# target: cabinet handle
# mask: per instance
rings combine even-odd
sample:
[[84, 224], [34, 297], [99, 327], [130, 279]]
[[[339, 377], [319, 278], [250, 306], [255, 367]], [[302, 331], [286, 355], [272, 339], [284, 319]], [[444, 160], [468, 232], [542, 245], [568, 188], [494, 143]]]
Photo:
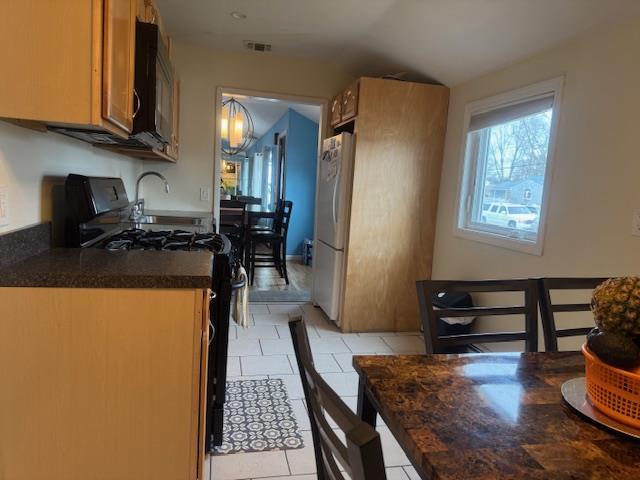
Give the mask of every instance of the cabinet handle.
[[136, 106], [135, 110], [133, 114], [133, 118], [135, 118], [139, 112], [139, 111], [141, 107], [141, 101], [139, 96], [136, 90], [134, 89], [133, 91], [135, 100], [136, 102]]

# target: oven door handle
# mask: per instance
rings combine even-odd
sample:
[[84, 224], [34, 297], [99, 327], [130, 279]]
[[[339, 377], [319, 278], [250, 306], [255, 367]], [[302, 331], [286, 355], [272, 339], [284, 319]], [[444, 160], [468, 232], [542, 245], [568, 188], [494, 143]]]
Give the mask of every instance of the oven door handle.
[[[211, 313], [209, 316], [208, 322], [208, 326], [211, 330], [211, 334], [209, 335], [208, 342], [208, 346], [209, 344], [210, 346], [214, 339], [215, 333], [215, 328], [212, 322], [211, 317]], [[217, 296], [215, 292], [211, 291], [209, 296], [210, 300], [211, 303]]]
[[215, 333], [215, 328], [212, 323], [210, 319], [209, 322], [209, 328], [211, 329], [211, 333], [209, 336], [208, 341], [208, 345], [210, 346], [214, 339]]

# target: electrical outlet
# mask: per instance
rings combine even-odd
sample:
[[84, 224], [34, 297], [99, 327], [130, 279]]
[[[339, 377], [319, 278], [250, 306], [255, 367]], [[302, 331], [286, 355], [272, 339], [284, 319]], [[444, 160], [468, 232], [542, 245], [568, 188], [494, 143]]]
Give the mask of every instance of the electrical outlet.
[[9, 224], [9, 215], [8, 188], [4, 186], [0, 186], [0, 226], [4, 226]]
[[210, 195], [210, 189], [208, 188], [200, 188], [200, 200], [203, 201], [209, 201]]
[[632, 235], [636, 236], [640, 236], [640, 210], [636, 210], [633, 214], [632, 223], [632, 232], [631, 230]]

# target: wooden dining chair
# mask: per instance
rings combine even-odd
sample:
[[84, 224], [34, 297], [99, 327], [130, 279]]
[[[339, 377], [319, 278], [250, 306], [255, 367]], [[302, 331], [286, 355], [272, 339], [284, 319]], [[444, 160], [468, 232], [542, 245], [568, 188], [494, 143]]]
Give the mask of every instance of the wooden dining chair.
[[[352, 480], [382, 480], [386, 479], [380, 436], [372, 427], [360, 419], [337, 395], [315, 369], [304, 322], [300, 316], [289, 322], [294, 349], [308, 409], [314, 447], [318, 480], [342, 480], [346, 478], [340, 470], [340, 466]], [[325, 414], [332, 418], [345, 435], [346, 443], [343, 443], [327, 421]]]
[[246, 210], [247, 206], [246, 202], [235, 200], [220, 200], [220, 233], [227, 235], [239, 258], [243, 258], [245, 245], [245, 226]]
[[[451, 353], [451, 348], [468, 347], [484, 343], [496, 343], [518, 341], [524, 341], [526, 352], [535, 352], [538, 348], [538, 282], [533, 279], [514, 279], [506, 280], [453, 281], [441, 280], [425, 280], [416, 282], [420, 307], [426, 349], [427, 353]], [[439, 322], [444, 318], [465, 317], [509, 316], [516, 315], [524, 317], [524, 330], [501, 332], [440, 335], [438, 329]], [[523, 294], [523, 301], [521, 305], [509, 306], [478, 306], [463, 308], [453, 308], [439, 309], [434, 307], [433, 296], [443, 292], [496, 293], [519, 292]]]
[[[256, 268], [275, 268], [285, 281], [286, 285], [289, 285], [289, 281], [286, 256], [287, 240], [293, 205], [292, 201], [285, 200], [279, 201], [275, 214], [273, 230], [251, 230], [248, 235], [249, 239], [248, 243], [249, 253], [248, 262], [250, 270], [250, 282], [252, 286], [254, 282]], [[259, 251], [258, 247], [262, 245], [267, 247], [267, 251]]]
[[558, 351], [558, 338], [584, 336], [595, 326], [592, 322], [590, 326], [571, 328], [559, 328], [556, 319], [556, 313], [578, 312], [586, 312], [591, 310], [590, 303], [565, 303], [555, 302], [552, 300], [553, 292], [569, 291], [592, 290], [608, 278], [541, 278], [539, 281], [539, 300], [545, 347], [545, 351]]

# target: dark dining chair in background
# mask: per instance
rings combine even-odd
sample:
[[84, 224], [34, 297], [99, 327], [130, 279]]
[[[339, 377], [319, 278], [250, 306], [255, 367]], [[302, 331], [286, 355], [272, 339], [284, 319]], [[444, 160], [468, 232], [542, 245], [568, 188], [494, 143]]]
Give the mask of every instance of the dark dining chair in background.
[[[313, 440], [318, 480], [342, 480], [346, 478], [340, 471], [339, 464], [352, 480], [382, 480], [386, 479], [380, 436], [373, 428], [358, 417], [337, 395], [315, 369], [304, 322], [300, 316], [289, 322], [292, 340], [308, 410]], [[343, 443], [328, 422], [325, 414], [331, 417], [345, 436], [346, 443]]]
[[229, 239], [239, 258], [243, 258], [245, 245], [245, 234], [246, 202], [238, 200], [220, 200], [220, 232], [226, 235]]
[[559, 328], [556, 319], [556, 313], [580, 312], [587, 312], [591, 310], [590, 303], [567, 303], [555, 302], [552, 300], [553, 292], [569, 291], [592, 290], [608, 278], [542, 278], [538, 280], [539, 282], [539, 299], [545, 346], [545, 351], [558, 351], [558, 338], [584, 336], [594, 327], [593, 318], [589, 316], [591, 322], [590, 326], [570, 328]]
[[[293, 206], [293, 202], [287, 200], [280, 200], [277, 205], [272, 230], [249, 230], [248, 243], [247, 247], [249, 252], [248, 261], [250, 272], [251, 286], [254, 282], [256, 268], [275, 268], [289, 286], [289, 281], [287, 269], [286, 255], [287, 239], [292, 210]], [[267, 246], [265, 250], [261, 251], [257, 250], [261, 246]]]
[[[427, 353], [450, 353], [450, 348], [471, 347], [478, 344], [525, 341], [525, 351], [534, 352], [538, 350], [538, 281], [533, 279], [513, 279], [511, 280], [489, 280], [469, 281], [425, 280], [416, 282], [421, 314], [426, 349]], [[443, 318], [464, 317], [511, 316], [515, 315], [524, 317], [524, 330], [500, 332], [440, 335], [438, 329], [438, 323]], [[433, 305], [433, 296], [443, 292], [492, 293], [520, 293], [524, 296], [522, 304], [511, 306], [478, 306], [463, 308], [453, 308], [439, 309]]]

